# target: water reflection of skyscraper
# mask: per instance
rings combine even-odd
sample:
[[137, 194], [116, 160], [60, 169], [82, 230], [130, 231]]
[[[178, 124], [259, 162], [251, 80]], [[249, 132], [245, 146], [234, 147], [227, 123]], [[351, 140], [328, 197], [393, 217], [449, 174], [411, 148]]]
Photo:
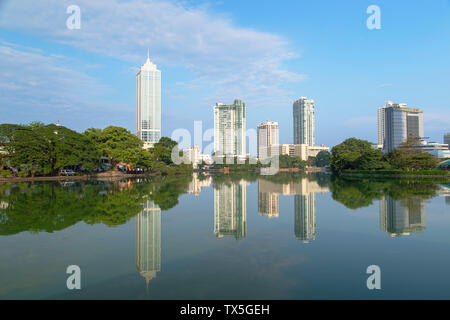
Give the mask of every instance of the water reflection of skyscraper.
[[450, 205], [450, 184], [439, 184], [440, 188], [438, 191], [438, 195], [445, 197], [445, 203], [448, 205]]
[[295, 209], [295, 216], [294, 231], [296, 239], [300, 240], [305, 243], [307, 243], [311, 240], [315, 240], [316, 234], [316, 202], [315, 193], [310, 193], [306, 195], [296, 195], [295, 198], [294, 211]]
[[316, 181], [312, 181], [308, 179], [303, 179], [299, 181], [282, 184], [269, 181], [261, 178], [258, 182], [258, 214], [270, 218], [279, 216], [279, 195], [294, 195], [294, 233], [296, 238], [304, 242], [315, 239], [316, 233], [316, 202], [315, 193], [319, 192], [324, 193], [330, 190], [326, 187], [321, 187]]
[[220, 238], [226, 235], [232, 235], [238, 240], [243, 239], [246, 235], [246, 190], [247, 184], [243, 179], [240, 182], [227, 184], [226, 183], [219, 185], [217, 189], [214, 189], [214, 233]]
[[136, 218], [136, 265], [141, 276], [145, 278], [147, 285], [151, 279], [155, 278], [158, 271], [160, 271], [161, 263], [161, 209], [151, 201], [144, 202], [144, 209], [140, 212]]
[[388, 233], [389, 236], [394, 237], [402, 235], [408, 235], [414, 232], [422, 231], [426, 228], [425, 215], [426, 217], [425, 208], [425, 200], [418, 198], [411, 198], [400, 200], [395, 200], [386, 194], [379, 202], [380, 222], [380, 229]]

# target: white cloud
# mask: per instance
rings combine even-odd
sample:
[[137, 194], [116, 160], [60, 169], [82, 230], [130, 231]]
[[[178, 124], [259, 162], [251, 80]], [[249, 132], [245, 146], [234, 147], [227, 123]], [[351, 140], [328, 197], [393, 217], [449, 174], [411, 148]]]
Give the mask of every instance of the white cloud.
[[79, 0], [75, 3], [81, 8], [81, 30], [70, 30], [66, 28], [66, 8], [74, 1], [58, 0], [32, 1], [8, 1], [0, 14], [0, 27], [23, 31], [41, 36], [89, 51], [110, 56], [137, 64], [142, 64], [149, 46], [152, 60], [159, 64], [180, 66], [184, 66], [196, 76], [194, 82], [209, 89], [211, 99], [238, 97], [255, 101], [270, 101], [259, 96], [267, 96], [274, 101], [286, 100], [289, 94], [284, 88], [285, 83], [301, 81], [304, 76], [287, 70], [282, 67], [283, 62], [296, 56], [289, 48], [288, 42], [278, 35], [235, 26], [228, 18], [213, 13], [204, 7], [194, 7], [182, 2], [132, 0], [128, 1], [110, 0]]

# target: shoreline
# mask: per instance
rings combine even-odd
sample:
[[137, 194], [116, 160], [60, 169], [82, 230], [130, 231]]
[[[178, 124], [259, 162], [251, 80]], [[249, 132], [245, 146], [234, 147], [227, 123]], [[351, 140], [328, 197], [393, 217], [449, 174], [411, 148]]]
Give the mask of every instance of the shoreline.
[[9, 178], [0, 177], [0, 183], [17, 182], [24, 182], [47, 181], [54, 181], [77, 180], [96, 180], [111, 181], [124, 179], [129, 178], [136, 178], [141, 177], [146, 178], [159, 176], [163, 177], [162, 175], [150, 174], [151, 173], [139, 174], [126, 174], [115, 171], [107, 174], [103, 173], [97, 174], [90, 174], [75, 176], [61, 176], [27, 177], [7, 177]]
[[434, 179], [436, 178], [441, 179], [446, 179], [450, 180], [450, 175], [435, 175], [413, 174], [383, 174], [369, 173], [352, 173], [344, 172], [346, 173], [341, 173], [340, 176], [347, 177], [363, 177], [384, 178], [414, 178], [427, 179], [425, 178]]

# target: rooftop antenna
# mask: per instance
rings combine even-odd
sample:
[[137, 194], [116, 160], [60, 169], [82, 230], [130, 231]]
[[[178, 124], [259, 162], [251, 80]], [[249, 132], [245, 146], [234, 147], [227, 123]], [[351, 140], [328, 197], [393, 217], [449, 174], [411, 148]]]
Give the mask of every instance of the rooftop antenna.
[[149, 61], [149, 48], [147, 48], [147, 58]]

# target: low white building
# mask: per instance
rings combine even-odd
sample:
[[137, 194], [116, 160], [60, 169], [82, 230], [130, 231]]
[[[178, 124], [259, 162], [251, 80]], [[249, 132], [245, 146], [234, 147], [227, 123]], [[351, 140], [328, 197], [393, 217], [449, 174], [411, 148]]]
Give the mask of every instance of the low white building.
[[194, 145], [193, 147], [186, 149], [185, 149], [183, 154], [184, 158], [184, 163], [191, 163], [195, 169], [202, 160], [202, 156], [200, 148], [198, 145]]
[[317, 156], [319, 152], [324, 151], [330, 152], [330, 148], [323, 145], [319, 145], [321, 146], [308, 146], [307, 151], [308, 153], [308, 157], [315, 157]]
[[434, 142], [422, 142], [418, 147], [419, 147], [419, 149], [432, 155], [439, 159], [441, 159], [450, 158], [450, 151], [447, 144], [442, 144]]
[[202, 161], [209, 165], [213, 164], [213, 161], [211, 155], [207, 154], [201, 154], [201, 161]]
[[267, 157], [273, 157], [279, 155], [287, 155], [291, 157], [298, 157], [302, 160], [307, 161], [309, 157], [316, 157], [320, 151], [328, 151], [329, 153], [330, 148], [323, 145], [317, 146], [309, 146], [306, 144], [279, 144], [281, 145], [272, 146], [263, 151], [263, 154], [267, 154]]

